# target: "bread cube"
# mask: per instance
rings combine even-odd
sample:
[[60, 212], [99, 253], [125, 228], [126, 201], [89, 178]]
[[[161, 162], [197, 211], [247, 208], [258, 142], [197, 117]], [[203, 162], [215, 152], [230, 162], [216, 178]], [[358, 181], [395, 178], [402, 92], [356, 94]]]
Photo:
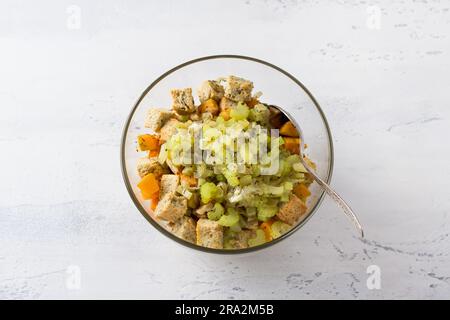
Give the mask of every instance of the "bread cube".
[[160, 141], [163, 142], [168, 141], [172, 135], [174, 135], [177, 131], [177, 126], [180, 122], [176, 119], [172, 118], [173, 119], [169, 119], [163, 126], [160, 131]]
[[294, 225], [300, 218], [300, 217], [306, 213], [307, 207], [303, 201], [299, 199], [296, 195], [291, 195], [290, 200], [279, 209], [281, 210], [277, 213], [277, 217], [282, 221], [290, 225]]
[[209, 248], [219, 249], [223, 249], [223, 227], [216, 222], [217, 221], [213, 221], [206, 219], [200, 219], [197, 221], [196, 232], [196, 243], [201, 246]]
[[196, 243], [196, 222], [192, 218], [185, 216], [183, 216], [183, 217], [174, 223], [169, 223], [168, 226], [171, 232], [172, 232], [178, 237], [194, 244]]
[[159, 163], [157, 158], [155, 157], [151, 158], [145, 157], [137, 160], [137, 170], [140, 177], [142, 178], [148, 174], [153, 173], [158, 180], [163, 174], [168, 172], [167, 168], [166, 168]]
[[224, 96], [229, 99], [238, 102], [244, 102], [250, 100], [253, 87], [253, 82], [234, 76], [229, 76], [227, 79], [227, 86], [224, 93]]
[[186, 214], [187, 210], [187, 199], [181, 196], [178, 196], [174, 193], [167, 194], [159, 201], [154, 213], [157, 218], [171, 222], [175, 222], [180, 219]]
[[144, 124], [145, 127], [150, 129], [153, 131], [158, 132], [165, 123], [173, 116], [173, 112], [162, 109], [153, 108], [148, 110]]
[[202, 84], [198, 90], [198, 94], [199, 98], [202, 103], [210, 99], [214, 99], [214, 100], [218, 101], [223, 97], [224, 93], [224, 89], [222, 85], [217, 81], [211, 80], [207, 80], [202, 83]]
[[234, 249], [240, 249], [247, 248], [249, 247], [248, 242], [249, 239], [255, 237], [256, 233], [254, 230], [243, 230], [239, 232], [238, 232], [234, 238], [230, 240], [229, 241], [229, 245]]
[[184, 115], [192, 113], [196, 110], [192, 94], [192, 89], [190, 88], [186, 88], [184, 89], [175, 89], [171, 90], [171, 92], [173, 103], [172, 108], [179, 114]]
[[161, 176], [160, 185], [160, 199], [164, 197], [166, 194], [175, 193], [180, 181], [180, 179], [178, 175], [174, 174], [165, 174]]

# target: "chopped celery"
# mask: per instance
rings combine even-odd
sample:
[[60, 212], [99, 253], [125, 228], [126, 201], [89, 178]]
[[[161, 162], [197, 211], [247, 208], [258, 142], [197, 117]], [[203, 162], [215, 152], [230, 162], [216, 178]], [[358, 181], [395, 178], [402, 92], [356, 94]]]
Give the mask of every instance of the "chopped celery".
[[293, 169], [298, 172], [305, 173], [309, 172], [305, 168], [302, 163], [298, 162], [293, 164]]
[[300, 158], [299, 155], [289, 155], [286, 159], [287, 162], [292, 165], [295, 163], [300, 162]]
[[223, 173], [227, 181], [230, 186], [234, 187], [238, 186], [240, 182], [239, 183], [239, 178], [234, 174], [228, 170], [225, 170], [224, 173]]
[[234, 232], [240, 232], [242, 229], [239, 223], [239, 220], [238, 223], [234, 224], [235, 225], [230, 226], [230, 230], [232, 230]]
[[250, 175], [245, 175], [240, 178], [240, 185], [242, 186], [246, 186], [251, 184], [253, 180], [252, 176]]
[[181, 185], [178, 185], [177, 189], [175, 190], [182, 195], [187, 199], [190, 199], [192, 196], [193, 195], [192, 192], [191, 192]]
[[220, 219], [224, 213], [225, 210], [224, 210], [223, 206], [219, 203], [215, 203], [213, 210], [208, 212], [208, 219], [212, 220], [216, 220], [215, 221]]
[[166, 143], [163, 143], [160, 148], [160, 152], [158, 156], [158, 161], [161, 165], [162, 164], [166, 161], [168, 156], [168, 152], [166, 147]]
[[268, 108], [265, 105], [261, 104], [257, 104], [250, 110], [249, 115], [249, 119], [252, 121], [258, 122], [264, 125], [268, 123], [269, 122], [270, 112]]
[[278, 213], [278, 207], [276, 206], [260, 206], [262, 207], [258, 207], [258, 212], [257, 217], [258, 215], [258, 220], [263, 221], [265, 221], [274, 216]]
[[222, 116], [218, 116], [215, 121], [216, 121], [216, 124], [219, 125], [223, 125], [225, 124], [225, 120]]
[[232, 208], [228, 208], [227, 213], [226, 215], [222, 215], [218, 221], [219, 225], [221, 225], [227, 227], [233, 226], [239, 222], [239, 213], [235, 210]]
[[252, 247], [264, 244], [266, 242], [265, 233], [263, 230], [259, 229], [256, 230], [256, 235], [255, 237], [248, 240], [248, 244], [251, 248]]
[[225, 176], [222, 174], [217, 174], [216, 177], [217, 181], [221, 182], [225, 182], [226, 180]]
[[235, 120], [242, 120], [246, 119], [249, 115], [249, 109], [247, 105], [242, 103], [238, 103], [235, 107], [231, 109], [230, 114], [231, 118]]
[[202, 203], [208, 203], [212, 200], [213, 200], [217, 193], [217, 187], [214, 183], [210, 182], [207, 182], [200, 186], [200, 194]]
[[298, 172], [294, 173], [293, 177], [296, 179], [300, 180], [304, 180], [305, 178], [305, 177], [304, 173], [301, 173]]
[[276, 186], [266, 185], [264, 189], [264, 193], [268, 195], [280, 196], [283, 194], [284, 190], [283, 186]]
[[285, 223], [280, 221], [275, 221], [271, 226], [271, 232], [272, 236], [274, 239], [278, 238], [283, 234], [290, 230], [291, 228], [291, 226]]
[[292, 182], [287, 181], [285, 182], [284, 183], [284, 190], [287, 191], [292, 191], [294, 186]]

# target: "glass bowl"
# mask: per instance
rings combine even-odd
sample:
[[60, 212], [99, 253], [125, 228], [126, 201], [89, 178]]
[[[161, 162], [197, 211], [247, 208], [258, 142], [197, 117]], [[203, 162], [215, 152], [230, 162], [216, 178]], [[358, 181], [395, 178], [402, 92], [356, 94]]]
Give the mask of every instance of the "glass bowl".
[[211, 249], [196, 245], [179, 238], [166, 229], [165, 224], [155, 219], [149, 205], [148, 201], [143, 200], [137, 185], [140, 179], [136, 169], [136, 160], [144, 155], [137, 151], [136, 141], [137, 136], [145, 132], [144, 123], [145, 114], [150, 107], [160, 107], [169, 109], [171, 104], [170, 90], [174, 88], [192, 87], [195, 94], [197, 88], [204, 80], [217, 78], [230, 75], [234, 75], [253, 81], [254, 85], [254, 92], [261, 91], [263, 95], [260, 100], [265, 103], [277, 105], [286, 111], [301, 127], [303, 131], [305, 142], [308, 146], [305, 153], [317, 164], [317, 174], [329, 184], [331, 178], [333, 165], [333, 147], [330, 129], [324, 114], [316, 100], [305, 86], [291, 74], [272, 64], [255, 58], [235, 55], [216, 55], [191, 60], [171, 69], [159, 77], [144, 90], [132, 108], [124, 127], [121, 144], [121, 164], [124, 181], [130, 196], [139, 211], [150, 224], [169, 238], [181, 244], [191, 248], [207, 252], [232, 254], [243, 253], [262, 249], [279, 242], [287, 238], [302, 227], [320, 206], [324, 193], [322, 189], [315, 183], [310, 186], [311, 194], [307, 202], [308, 210], [301, 220], [289, 231], [280, 237], [262, 245], [243, 249]]

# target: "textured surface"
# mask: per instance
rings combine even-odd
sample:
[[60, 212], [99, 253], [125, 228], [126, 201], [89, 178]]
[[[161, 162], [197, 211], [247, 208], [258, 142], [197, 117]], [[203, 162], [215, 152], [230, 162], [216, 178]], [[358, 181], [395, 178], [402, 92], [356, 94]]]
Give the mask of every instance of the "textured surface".
[[[450, 298], [449, 142], [450, 1], [249, 1], [243, 2], [188, 1], [132, 4], [125, 1], [87, 1], [24, 3], [3, 0], [0, 5], [0, 149], [0, 298], [414, 298]], [[350, 224], [328, 199], [305, 227], [287, 240], [262, 252], [240, 256], [216, 256], [189, 250], [163, 237], [138, 214], [124, 189], [119, 164], [119, 143], [122, 127], [131, 106], [141, 90], [165, 70], [191, 58], [220, 53], [243, 54], [262, 58], [290, 71], [310, 88], [323, 107], [334, 134], [336, 157], [333, 184], [358, 212], [365, 226], [367, 240], [357, 240]], [[369, 290], [367, 267], [377, 265], [381, 272], [381, 289]]]

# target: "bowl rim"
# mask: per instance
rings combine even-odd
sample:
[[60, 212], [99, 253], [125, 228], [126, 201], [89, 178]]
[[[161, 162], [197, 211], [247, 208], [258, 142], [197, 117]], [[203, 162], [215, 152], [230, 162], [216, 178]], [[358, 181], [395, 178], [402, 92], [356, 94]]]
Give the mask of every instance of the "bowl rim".
[[330, 127], [323, 111], [316, 99], [303, 83], [286, 71], [275, 65], [266, 61], [256, 58], [242, 55], [226, 54], [199, 57], [182, 63], [166, 71], [155, 80], [142, 92], [130, 111], [124, 126], [122, 133], [120, 151], [120, 157], [122, 176], [128, 192], [135, 206], [149, 223], [167, 237], [186, 247], [199, 251], [218, 254], [240, 254], [258, 251], [278, 243], [287, 238], [306, 224], [318, 209], [323, 200], [325, 193], [323, 188], [316, 203], [307, 216], [299, 223], [285, 234], [262, 245], [240, 249], [215, 249], [199, 246], [182, 239], [173, 234], [158, 223], [152, 218], [141, 204], [137, 198], [130, 183], [126, 169], [125, 156], [125, 147], [126, 139], [131, 120], [136, 110], [148, 92], [167, 76], [180, 69], [189, 65], [208, 60], [219, 59], [239, 59], [259, 63], [275, 70], [285, 75], [298, 85], [308, 96], [311, 100], [322, 118], [328, 137], [328, 145], [330, 152], [330, 159], [328, 167], [328, 173], [325, 181], [328, 185], [332, 178], [334, 163], [334, 152], [333, 141]]

